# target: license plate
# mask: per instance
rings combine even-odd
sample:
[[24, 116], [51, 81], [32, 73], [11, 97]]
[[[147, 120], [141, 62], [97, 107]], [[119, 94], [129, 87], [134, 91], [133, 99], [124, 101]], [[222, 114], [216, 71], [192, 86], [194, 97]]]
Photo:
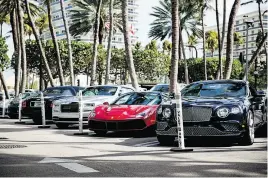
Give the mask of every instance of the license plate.
[[39, 101], [35, 102], [32, 102], [31, 105], [33, 107], [41, 107], [41, 102], [37, 102]]
[[71, 109], [71, 106], [62, 106], [63, 109]]

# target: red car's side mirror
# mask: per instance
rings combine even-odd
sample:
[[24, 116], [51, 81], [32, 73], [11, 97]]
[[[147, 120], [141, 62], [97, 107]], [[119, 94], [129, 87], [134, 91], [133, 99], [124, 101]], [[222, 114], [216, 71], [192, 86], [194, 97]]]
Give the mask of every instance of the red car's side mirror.
[[104, 102], [103, 105], [109, 105], [109, 103], [108, 102]]

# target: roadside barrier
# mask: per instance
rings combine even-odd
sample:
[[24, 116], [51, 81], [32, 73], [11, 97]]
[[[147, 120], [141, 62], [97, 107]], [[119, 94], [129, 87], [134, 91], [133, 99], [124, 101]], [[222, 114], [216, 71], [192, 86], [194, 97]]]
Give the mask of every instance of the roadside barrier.
[[42, 125], [40, 126], [37, 127], [39, 128], [50, 128], [50, 126], [48, 125], [46, 125], [45, 108], [45, 104], [43, 92], [41, 92], [40, 94], [41, 98], [40, 96], [41, 100], [41, 111], [42, 121]]
[[21, 121], [22, 115], [21, 117], [22, 103], [22, 95], [20, 92], [19, 97], [19, 102], [18, 115], [18, 120], [20, 121], [16, 122], [14, 123], [16, 124], [25, 124], [25, 122]]
[[5, 118], [5, 110], [6, 110], [5, 106], [6, 102], [5, 104], [6, 97], [4, 92], [3, 94], [2, 107], [2, 117]]
[[189, 152], [194, 150], [192, 149], [187, 149], [185, 148], [184, 133], [183, 122], [182, 105], [182, 100], [181, 91], [179, 87], [178, 89], [178, 93], [179, 94], [175, 95], [175, 99], [172, 100], [172, 105], [174, 106], [176, 121], [177, 121], [177, 125], [178, 143], [178, 147], [172, 148], [171, 147], [170, 151], [179, 152]]
[[79, 91], [79, 96], [78, 94], [79, 100], [79, 131], [78, 133], [74, 133], [74, 135], [84, 135], [83, 130], [83, 100], [82, 91]]

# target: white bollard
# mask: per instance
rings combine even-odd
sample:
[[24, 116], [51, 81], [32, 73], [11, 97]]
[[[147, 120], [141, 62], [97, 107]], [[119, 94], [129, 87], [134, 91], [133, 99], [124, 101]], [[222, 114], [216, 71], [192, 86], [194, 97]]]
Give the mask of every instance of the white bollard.
[[20, 92], [19, 97], [19, 105], [18, 114], [19, 122], [21, 122], [21, 115], [22, 101], [22, 95]]
[[6, 98], [5, 93], [3, 93], [3, 97], [2, 104], [3, 102], [2, 107], [3, 107], [2, 110], [2, 116], [4, 119], [5, 115], [5, 111], [6, 101], [5, 103]]
[[46, 125], [45, 112], [45, 104], [44, 99], [43, 92], [41, 92], [41, 109], [42, 121], [42, 125], [45, 126]]
[[83, 132], [83, 104], [82, 95], [82, 91], [79, 91], [79, 133], [82, 134]]

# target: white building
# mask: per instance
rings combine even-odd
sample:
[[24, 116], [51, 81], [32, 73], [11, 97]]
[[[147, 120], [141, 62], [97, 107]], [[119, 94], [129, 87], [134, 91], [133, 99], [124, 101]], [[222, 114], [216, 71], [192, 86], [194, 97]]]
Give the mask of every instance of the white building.
[[[241, 52], [245, 55], [246, 55], [246, 34], [247, 26], [245, 22], [249, 20], [253, 20], [253, 26], [248, 29], [248, 59], [250, 59], [253, 53], [254, 50], [255, 52], [257, 48], [256, 43], [256, 38], [259, 31], [261, 31], [261, 27], [259, 22], [259, 18], [258, 11], [254, 11], [252, 12], [240, 15], [236, 17], [235, 27], [234, 28], [235, 32], [239, 32], [242, 37], [243, 35], [244, 40], [244, 44], [240, 45], [238, 45], [234, 44], [233, 50], [234, 49], [233, 57], [238, 59]], [[264, 31], [267, 32], [268, 22], [268, 12], [267, 14], [263, 16], [263, 23]], [[223, 55], [225, 58], [226, 54], [226, 40], [228, 24], [228, 20], [227, 18], [226, 28], [225, 41], [223, 51]], [[217, 32], [217, 26], [213, 26], [211, 27], [206, 27], [204, 31], [208, 31], [212, 30]], [[207, 49], [206, 55], [207, 57], [211, 57], [212, 56], [211, 52]], [[214, 55], [214, 56], [218, 56], [218, 50], [215, 50]], [[220, 31], [222, 31], [222, 25], [220, 25]]]
[[[62, 39], [66, 38], [64, 26], [63, 22], [62, 17], [61, 9], [59, 0], [52, 0], [51, 6], [52, 12], [53, 23], [58, 39]], [[134, 34], [130, 33], [131, 41], [132, 44], [136, 44], [138, 38], [136, 35], [137, 30], [138, 32], [137, 26], [138, 20], [137, 22], [139, 4], [138, 6], [137, 2], [139, 0], [128, 0], [128, 19], [130, 27]], [[116, 32], [118, 33], [114, 34], [112, 42], [112, 46], [118, 48], [124, 48], [124, 38], [122, 33], [120, 32]], [[72, 0], [64, 0], [64, 3], [66, 11], [66, 15], [69, 25], [70, 26], [72, 22], [70, 18], [71, 18], [71, 14], [70, 10], [74, 8], [75, 8], [72, 3]], [[84, 41], [93, 43], [94, 36], [93, 35], [93, 31], [85, 35], [80, 35], [75, 37], [72, 37], [72, 40]], [[44, 39], [49, 39], [51, 38], [50, 33], [48, 30], [44, 35]], [[107, 46], [108, 34], [107, 34], [103, 44], [106, 48]]]

